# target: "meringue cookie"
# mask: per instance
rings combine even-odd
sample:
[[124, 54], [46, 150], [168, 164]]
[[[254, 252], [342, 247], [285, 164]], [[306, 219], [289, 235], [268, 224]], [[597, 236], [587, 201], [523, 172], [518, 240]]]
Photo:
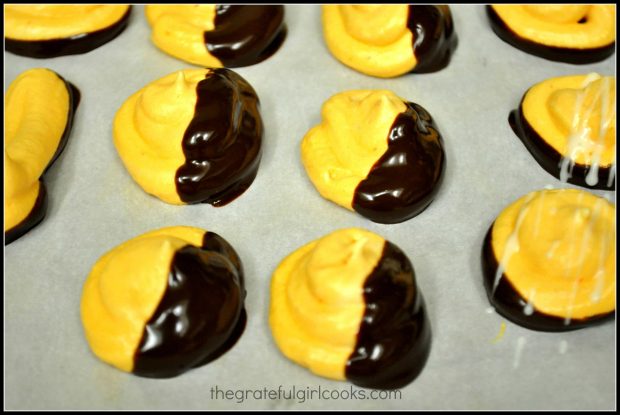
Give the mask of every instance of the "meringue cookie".
[[605, 199], [577, 189], [559, 189], [532, 192], [522, 197], [504, 209], [491, 226], [484, 241], [482, 258], [485, 287], [491, 304], [506, 318], [527, 328], [545, 331], [563, 331], [577, 329], [612, 318], [615, 310], [616, 271], [615, 266], [615, 206]]
[[423, 73], [437, 71], [447, 66], [457, 45], [457, 40], [449, 7], [444, 5], [439, 6], [427, 5], [324, 5], [322, 11], [323, 30], [326, 43], [331, 53], [344, 64], [360, 72], [377, 77], [394, 77], [409, 72]]
[[13, 242], [39, 223], [45, 216], [47, 205], [47, 194], [43, 178], [45, 173], [51, 166], [63, 150], [70, 134], [74, 116], [80, 97], [78, 89], [50, 69], [38, 68], [23, 72], [10, 85], [5, 96], [5, 148], [4, 157], [5, 173], [4, 177], [5, 199], [4, 203], [5, 217], [4, 229], [6, 245]]
[[80, 54], [88, 52], [110, 41], [119, 35], [127, 26], [131, 9], [130, 5], [6, 5], [5, 10], [5, 46], [8, 51], [20, 55], [36, 58], [49, 58], [65, 55]]
[[416, 285], [414, 269], [406, 255], [395, 245], [366, 230], [353, 228], [336, 231], [297, 250], [284, 259], [273, 274], [271, 285], [270, 325], [276, 344], [284, 355], [296, 363], [309, 369], [317, 375], [338, 380], [346, 379], [359, 386], [380, 389], [400, 388], [414, 380], [422, 371], [430, 350], [431, 331], [422, 296]]
[[101, 257], [93, 267], [84, 285], [81, 303], [81, 317], [86, 338], [93, 353], [103, 361], [120, 369], [140, 376], [161, 378], [176, 376], [194, 367], [208, 363], [223, 354], [238, 340], [245, 326], [246, 316], [243, 304], [245, 295], [242, 265], [234, 249], [219, 235], [196, 228], [177, 226], [149, 232], [125, 242]]
[[215, 67], [239, 67], [253, 65], [266, 59], [276, 52], [285, 39], [287, 30], [284, 21], [284, 6], [246, 5], [146, 5], [146, 17], [152, 29], [152, 41], [161, 50], [175, 57], [196, 65]]
[[493, 31], [504, 41], [526, 52], [549, 60], [579, 64], [583, 64], [601, 61], [615, 52], [615, 27], [616, 5], [556, 5], [497, 5], [487, 6], [487, 11]]
[[260, 160], [263, 128], [259, 110], [259, 101], [255, 91], [246, 80], [228, 68], [180, 70], [153, 82], [134, 94], [121, 106], [114, 120], [114, 143], [122, 160], [132, 177], [147, 192], [170, 204], [206, 203], [221, 206], [233, 200], [248, 188], [256, 176]]
[[445, 167], [445, 156], [442, 139], [430, 115], [419, 105], [405, 101], [388, 90], [361, 90], [343, 92], [333, 96], [323, 104], [322, 121], [305, 135], [301, 147], [302, 161], [310, 179], [322, 196], [350, 210], [354, 210], [373, 221], [383, 223], [397, 223], [411, 218], [422, 212], [432, 201], [439, 188]]
[[567, 76], [548, 79], [533, 86], [524, 94], [519, 107], [510, 114], [509, 121], [514, 131], [542, 167], [548, 172], [562, 181], [585, 187], [610, 190], [615, 189], [616, 153], [616, 108], [615, 77], [604, 77], [593, 73], [586, 75]]

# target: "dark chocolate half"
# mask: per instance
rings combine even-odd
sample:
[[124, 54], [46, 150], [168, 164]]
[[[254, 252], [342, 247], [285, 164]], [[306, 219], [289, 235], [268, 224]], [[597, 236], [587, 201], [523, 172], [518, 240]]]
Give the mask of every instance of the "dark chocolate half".
[[39, 192], [33, 208], [23, 220], [12, 228], [5, 232], [5, 245], [9, 244], [22, 236], [42, 221], [45, 216], [48, 204], [47, 197], [47, 193], [44, 181], [45, 174], [60, 155], [65, 147], [69, 137], [73, 123], [74, 115], [81, 99], [81, 95], [78, 89], [71, 83], [67, 81], [61, 76], [56, 74], [65, 84], [69, 97], [69, 107], [66, 125], [55, 153], [46, 167], [39, 180]]
[[457, 46], [458, 42], [449, 6], [445, 5], [409, 5], [408, 12], [407, 26], [413, 35], [413, 51], [417, 61], [416, 65], [411, 72], [418, 73], [427, 73], [439, 71], [447, 66], [451, 59], [452, 54]]
[[492, 245], [492, 237], [493, 223], [485, 237], [482, 250], [482, 262], [483, 280], [489, 301], [499, 314], [511, 321], [526, 328], [538, 331], [557, 332], [576, 330], [589, 326], [599, 324], [615, 318], [615, 311], [606, 314], [593, 316], [586, 319], [571, 318], [567, 323], [565, 318], [550, 315], [537, 311], [534, 307], [530, 315], [525, 313], [527, 302], [516, 290], [504, 273], [502, 275], [494, 292], [493, 288], [499, 263]]
[[39, 59], [86, 53], [112, 40], [120, 34], [126, 27], [128, 23], [131, 10], [131, 5], [125, 14], [115, 23], [105, 28], [93, 32], [76, 35], [66, 38], [43, 40], [21, 40], [5, 37], [5, 49], [15, 54]]
[[586, 64], [600, 61], [612, 55], [615, 51], [615, 42], [605, 46], [595, 48], [585, 49], [564, 48], [544, 45], [521, 37], [510, 29], [491, 6], [487, 5], [486, 10], [493, 31], [505, 42], [527, 53], [553, 61], [575, 64]]
[[414, 103], [406, 102], [407, 110], [398, 115], [390, 129], [387, 150], [371, 169], [367, 177], [361, 181], [355, 190], [352, 206], [355, 211], [375, 222], [384, 223], [398, 223], [418, 215], [429, 205], [438, 191], [445, 168], [445, 155], [442, 138], [430, 114], [422, 107]]
[[[524, 95], [519, 106], [518, 110], [513, 110], [509, 116], [509, 124], [514, 132], [543, 169], [556, 178], [560, 180], [561, 164], [563, 156], [540, 136], [529, 123], [523, 113], [522, 106], [525, 96]], [[571, 161], [568, 167], [569, 176], [567, 179], [568, 183], [574, 184], [583, 187], [604, 190], [615, 190], [615, 175], [609, 186], [608, 183], [611, 172], [611, 166], [599, 166], [598, 173], [598, 181], [596, 185], [591, 186], [586, 183], [586, 177], [591, 166], [581, 164]]]
[[239, 67], [252, 65], [260, 62], [268, 58], [278, 50], [286, 36], [287, 30], [284, 20], [284, 6], [252, 5], [217, 5], [214, 23], [214, 29], [204, 33], [204, 40], [209, 53], [220, 60], [225, 67]]
[[243, 332], [246, 322], [246, 313], [244, 307], [245, 293], [243, 271], [239, 257], [231, 246], [225, 240], [215, 233], [207, 232], [204, 236], [202, 247], [187, 245], [176, 252], [172, 261], [166, 290], [155, 312], [146, 324], [140, 344], [135, 353], [133, 373], [140, 376], [156, 378], [167, 378], [179, 375], [192, 368], [211, 362], [229, 350], [237, 341]]
[[215, 206], [222, 206], [230, 202], [243, 193], [251, 184], [256, 177], [261, 157], [261, 147], [263, 132], [263, 125], [259, 110], [259, 100], [257, 94], [248, 82], [233, 71], [225, 68], [210, 69], [205, 78], [198, 83], [196, 88], [197, 98], [194, 115], [183, 136], [182, 146], [186, 161], [177, 171], [175, 180], [177, 191], [182, 201], [189, 203], [209, 203]]
[[405, 254], [395, 245], [386, 240], [379, 263], [364, 282], [364, 293], [365, 309], [354, 350], [347, 363], [345, 373], [347, 379], [358, 386], [376, 389], [394, 389], [402, 387], [413, 381], [420, 373], [424, 367], [430, 352], [431, 340], [431, 329], [423, 298], [416, 284], [413, 266]]

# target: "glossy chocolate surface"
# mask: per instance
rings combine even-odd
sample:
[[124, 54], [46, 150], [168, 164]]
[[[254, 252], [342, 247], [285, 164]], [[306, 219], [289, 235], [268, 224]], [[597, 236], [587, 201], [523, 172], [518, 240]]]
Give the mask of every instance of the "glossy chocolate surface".
[[71, 83], [67, 81], [59, 75], [55, 74], [65, 83], [69, 96], [69, 108], [66, 125], [55, 153], [46, 167], [39, 181], [39, 191], [37, 198], [33, 207], [29, 214], [19, 223], [14, 227], [5, 232], [5, 245], [9, 244], [22, 236], [42, 221], [45, 216], [48, 204], [47, 193], [44, 181], [44, 175], [54, 163], [64, 149], [69, 137], [73, 123], [74, 115], [81, 99], [81, 95], [78, 89]]
[[431, 327], [426, 312], [423, 298], [416, 284], [414, 268], [406, 256], [396, 245], [386, 241], [381, 257], [376, 267], [367, 278], [364, 285], [364, 298], [366, 306], [354, 351], [347, 362], [345, 373], [347, 379], [358, 386], [377, 389], [393, 389], [403, 387], [415, 379], [424, 367], [430, 351], [431, 341]]
[[615, 51], [615, 42], [602, 47], [587, 49], [582, 49], [564, 48], [544, 45], [521, 37], [510, 29], [493, 9], [492, 7], [487, 5], [486, 10], [493, 30], [502, 40], [527, 53], [553, 61], [575, 64], [586, 64], [600, 61], [612, 55]]
[[[532, 127], [528, 122], [523, 113], [522, 108], [523, 98], [517, 110], [513, 110], [509, 116], [509, 122], [512, 129], [520, 139], [528, 150], [544, 170], [558, 179], [560, 178], [562, 155], [554, 148], [545, 141]], [[571, 162], [568, 169], [569, 173], [568, 182], [569, 183], [584, 187], [605, 190], [615, 190], [615, 175], [609, 187], [608, 182], [611, 171], [611, 166], [599, 166], [598, 171], [598, 181], [596, 185], [591, 186], [586, 183], [586, 177], [591, 166]]]
[[417, 73], [427, 73], [439, 71], [444, 68], [449, 64], [452, 54], [456, 48], [458, 43], [450, 10], [448, 6], [444, 5], [409, 5], [407, 26], [413, 35], [413, 49], [417, 62], [412, 72]]
[[557, 332], [574, 330], [601, 323], [614, 318], [615, 311], [602, 315], [593, 316], [586, 319], [572, 319], [566, 324], [565, 318], [554, 316], [539, 312], [534, 308], [531, 315], [525, 313], [527, 302], [515, 289], [504, 273], [502, 275], [494, 293], [493, 288], [497, 270], [499, 265], [492, 246], [492, 225], [485, 237], [482, 252], [482, 265], [484, 285], [490, 302], [500, 315], [517, 324], [526, 328], [539, 331]]
[[414, 103], [406, 102], [407, 110], [397, 116], [390, 130], [387, 150], [372, 168], [367, 176], [356, 188], [352, 205], [355, 211], [375, 222], [384, 223], [398, 223], [418, 215], [430, 204], [439, 188], [445, 168], [445, 156], [442, 138], [429, 113], [420, 106]]
[[203, 365], [219, 357], [233, 346], [242, 334], [246, 323], [244, 278], [241, 263], [233, 248], [222, 238], [215, 233], [207, 232], [204, 237], [202, 247], [186, 246], [177, 251], [172, 261], [167, 288], [157, 308], [145, 327], [143, 336], [135, 355], [133, 373], [146, 377], [164, 378], [176, 376], [194, 367]]
[[186, 162], [176, 172], [176, 187], [181, 200], [187, 203], [209, 203], [215, 206], [225, 205], [243, 193], [252, 183], [257, 173], [260, 161], [263, 126], [259, 110], [259, 99], [250, 84], [233, 71], [223, 68], [209, 70], [204, 80], [199, 81], [196, 89], [197, 97], [194, 116], [184, 134], [182, 144]]
[[112, 40], [120, 34], [126, 27], [128, 23], [131, 10], [131, 6], [119, 21], [110, 26], [103, 29], [66, 38], [33, 41], [12, 39], [5, 37], [5, 49], [15, 54], [35, 58], [49, 58], [67, 55], [82, 54], [90, 51]]
[[209, 53], [219, 59], [225, 67], [238, 67], [247, 66], [258, 63], [268, 58], [277, 51], [285, 39], [287, 31], [284, 21], [284, 6], [244, 5], [217, 5], [213, 31], [204, 32], [205, 43]]

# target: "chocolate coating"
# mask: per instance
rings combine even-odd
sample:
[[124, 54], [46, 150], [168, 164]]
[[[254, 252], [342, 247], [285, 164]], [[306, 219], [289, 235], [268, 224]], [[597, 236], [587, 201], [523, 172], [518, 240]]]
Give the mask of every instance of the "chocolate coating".
[[572, 318], [567, 325], [564, 318], [541, 313], [534, 308], [533, 312], [530, 316], [524, 313], [527, 302], [514, 288], [504, 273], [503, 273], [493, 294], [493, 287], [499, 263], [495, 255], [492, 245], [492, 232], [493, 226], [492, 224], [483, 242], [482, 257], [483, 282], [490, 302], [500, 315], [517, 324], [532, 330], [553, 332], [570, 331], [602, 323], [615, 317], [615, 311], [606, 314], [594, 316], [586, 319], [578, 319]]
[[194, 116], [184, 134], [182, 144], [185, 162], [177, 171], [175, 180], [178, 194], [185, 203], [210, 203], [215, 206], [225, 205], [243, 193], [252, 183], [256, 175], [260, 161], [263, 126], [259, 110], [259, 100], [252, 86], [236, 73], [225, 68], [217, 68], [209, 71], [204, 80], [200, 81], [196, 87], [197, 99]]
[[69, 108], [66, 125], [56, 150], [52, 158], [46, 167], [40, 179], [39, 190], [34, 206], [28, 215], [17, 225], [5, 232], [5, 245], [9, 244], [22, 236], [42, 221], [45, 216], [48, 204], [47, 192], [44, 181], [45, 174], [60, 155], [65, 147], [69, 137], [73, 123], [74, 115], [80, 101], [81, 95], [77, 87], [60, 76], [56, 74], [65, 84], [69, 97]]
[[[518, 110], [513, 110], [509, 116], [509, 123], [512, 129], [539, 164], [545, 170], [556, 178], [560, 179], [561, 163], [563, 156], [554, 148], [549, 145], [531, 126], [524, 115], [522, 110], [523, 98], [519, 106]], [[608, 182], [611, 171], [611, 167], [600, 166], [598, 172], [598, 181], [596, 185], [591, 186], [586, 183], [586, 179], [590, 166], [576, 163], [571, 163], [570, 176], [567, 180], [569, 183], [584, 187], [605, 190], [615, 190], [615, 175], [609, 187]]]
[[458, 43], [449, 6], [443, 5], [410, 5], [408, 12], [407, 26], [413, 35], [413, 51], [417, 61], [417, 64], [411, 72], [418, 73], [427, 73], [439, 71], [444, 68], [449, 64], [452, 54], [456, 48]]
[[371, 169], [368, 175], [356, 188], [352, 205], [355, 211], [377, 223], [397, 223], [411, 218], [422, 212], [431, 202], [439, 188], [445, 168], [445, 156], [442, 137], [430, 115], [425, 109], [414, 103], [406, 102], [407, 110], [397, 116], [390, 130], [388, 141], [388, 149]]
[[110, 41], [119, 35], [127, 26], [131, 12], [131, 5], [127, 11], [119, 21], [108, 27], [93, 32], [81, 34], [66, 38], [33, 41], [27, 40], [20, 40], [5, 38], [5, 49], [15, 54], [39, 59], [56, 57], [60, 56], [86, 53]]
[[416, 378], [422, 370], [430, 353], [431, 339], [431, 328], [426, 312], [423, 298], [416, 285], [414, 268], [406, 255], [395, 245], [386, 241], [380, 260], [375, 268], [365, 281], [364, 288], [364, 298], [366, 306], [354, 350], [347, 363], [345, 375], [347, 379], [358, 386], [379, 389], [393, 389], [405, 386]]
[[245, 295], [243, 272], [239, 258], [232, 247], [216, 233], [207, 232], [204, 237], [202, 247], [186, 246], [176, 252], [171, 264], [167, 288], [159, 305], [146, 325], [141, 341], [135, 355], [133, 373], [146, 377], [164, 378], [176, 376], [194, 367], [203, 365], [219, 357], [234, 345], [244, 330], [246, 319], [246, 314], [243, 303]]
[[486, 6], [487, 15], [490, 21], [492, 29], [503, 41], [527, 53], [553, 61], [575, 64], [586, 64], [600, 61], [612, 55], [615, 51], [615, 42], [603, 47], [587, 49], [582, 49], [564, 48], [544, 45], [522, 38], [508, 27], [493, 9], [492, 6]]
[[227, 67], [239, 67], [246, 66], [261, 62], [271, 56], [282, 44], [286, 36], [287, 30], [284, 21], [284, 6], [230, 5], [217, 5], [213, 31], [204, 32], [204, 39], [208, 52], [217, 58]]
[[4, 235], [5, 239], [5, 246], [20, 238], [44, 219], [48, 207], [47, 192], [45, 186], [42, 180], [40, 182], [38, 196], [32, 209], [22, 221], [14, 227], [6, 231]]

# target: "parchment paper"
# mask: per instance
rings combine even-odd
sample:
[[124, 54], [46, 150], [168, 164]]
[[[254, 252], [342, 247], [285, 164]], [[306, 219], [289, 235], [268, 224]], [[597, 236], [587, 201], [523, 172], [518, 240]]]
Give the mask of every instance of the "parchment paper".
[[[483, 6], [452, 6], [459, 44], [449, 67], [437, 73], [386, 79], [368, 77], [345, 67], [329, 54], [322, 37], [319, 5], [286, 6], [288, 36], [279, 52], [259, 65], [236, 69], [258, 90], [265, 127], [264, 153], [256, 181], [239, 199], [220, 209], [208, 205], [170, 206], [143, 192], [131, 179], [112, 144], [112, 119], [124, 100], [145, 84], [190, 65], [162, 53], [149, 41], [150, 31], [141, 5], [134, 8], [128, 29], [111, 42], [87, 54], [38, 60], [5, 53], [5, 88], [21, 71], [36, 67], [49, 67], [77, 85], [83, 95], [68, 146], [45, 178], [51, 202], [44, 222], [5, 249], [5, 393], [7, 409], [176, 409], [257, 408], [294, 409], [329, 408], [356, 409], [614, 409], [615, 405], [615, 322], [566, 334], [532, 332], [509, 322], [491, 310], [482, 285], [480, 253], [484, 235], [499, 211], [522, 195], [548, 186], [567, 187], [541, 169], [509, 127], [507, 117], [530, 85], [550, 77], [596, 71], [606, 75], [616, 74], [615, 55], [600, 63], [582, 66], [550, 62], [524, 53], [501, 41], [490, 29]], [[431, 320], [433, 341], [429, 361], [419, 378], [401, 390], [401, 399], [373, 400], [347, 399], [266, 399], [252, 393], [243, 403], [211, 397], [211, 387], [226, 390], [297, 388], [350, 390], [351, 384], [320, 378], [287, 360], [274, 345], [268, 325], [269, 288], [271, 273], [283, 258], [298, 247], [336, 229], [354, 226], [377, 232], [403, 249], [412, 260]], [[219, 233], [239, 252], [246, 270], [248, 325], [237, 346], [213, 363], [169, 380], [143, 379], [114, 369], [93, 357], [84, 337], [78, 311], [82, 285], [96, 259], [121, 242], [155, 228], [189, 224]], [[306, 175], [300, 160], [300, 142], [307, 130], [320, 121], [320, 105], [333, 94], [347, 89], [385, 89], [423, 106], [432, 114], [445, 140], [447, 167], [445, 180], [434, 202], [418, 217], [397, 225], [376, 224], [319, 197]], [[495, 342], [503, 321], [506, 325], [505, 335]], [[616, 192], [595, 192], [614, 200]]]

